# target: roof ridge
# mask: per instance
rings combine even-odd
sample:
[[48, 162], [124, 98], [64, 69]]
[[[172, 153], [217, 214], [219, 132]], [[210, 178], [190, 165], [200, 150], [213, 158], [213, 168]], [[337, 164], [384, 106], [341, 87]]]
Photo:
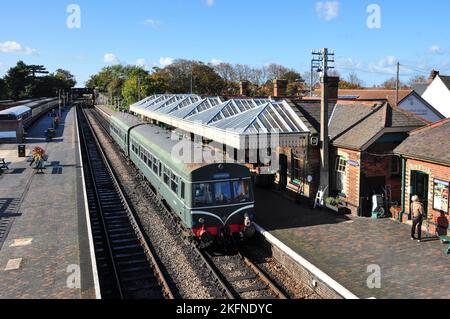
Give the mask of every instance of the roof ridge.
[[431, 129], [439, 127], [447, 123], [448, 122], [450, 122], [450, 118], [446, 118], [439, 121], [432, 123], [428, 124], [428, 125], [417, 129], [410, 132], [409, 134], [412, 135], [416, 135], [423, 132], [427, 131]]

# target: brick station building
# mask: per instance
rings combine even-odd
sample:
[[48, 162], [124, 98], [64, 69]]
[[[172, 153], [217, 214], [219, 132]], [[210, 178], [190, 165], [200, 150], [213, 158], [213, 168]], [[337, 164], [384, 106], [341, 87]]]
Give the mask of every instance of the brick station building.
[[411, 219], [411, 197], [415, 195], [419, 196], [425, 205], [428, 221], [426, 226], [432, 233], [437, 231], [441, 234], [445, 234], [448, 230], [450, 220], [449, 213], [450, 158], [450, 119], [445, 119], [414, 131], [410, 135], [400, 146], [395, 149], [395, 153], [401, 156], [404, 166], [403, 172], [404, 196], [401, 207], [393, 210], [395, 216], [401, 221], [405, 222]]
[[[372, 195], [381, 195], [387, 191], [389, 202], [401, 200], [401, 164], [398, 158], [392, 151], [407, 138], [409, 132], [429, 123], [400, 108], [393, 107], [386, 101], [364, 101], [332, 100], [329, 107], [330, 161], [330, 181], [329, 190], [330, 196], [339, 196], [344, 202], [353, 215], [370, 216], [372, 207]], [[320, 101], [306, 100], [291, 100], [291, 104], [295, 105], [299, 116], [311, 125], [310, 130], [320, 132]], [[319, 148], [311, 149], [310, 155], [311, 160], [306, 170], [316, 172], [316, 181], [319, 169], [310, 167], [320, 163]], [[296, 172], [301, 171], [302, 160], [292, 156], [290, 171], [292, 176], [291, 183], [295, 184]]]

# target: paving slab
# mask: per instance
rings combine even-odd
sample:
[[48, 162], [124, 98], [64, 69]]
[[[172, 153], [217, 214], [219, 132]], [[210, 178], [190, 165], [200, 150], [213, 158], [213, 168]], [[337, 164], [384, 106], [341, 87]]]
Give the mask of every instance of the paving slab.
[[[28, 131], [26, 147], [28, 157], [34, 147], [41, 146], [49, 157], [45, 174], [38, 174], [30, 165], [28, 158], [18, 158], [17, 144], [0, 144], [0, 157], [4, 157], [10, 164], [7, 172], [0, 176], [0, 221], [12, 217], [11, 225], [0, 251], [0, 299], [72, 299], [95, 298], [95, 293], [87, 230], [82, 181], [82, 173], [79, 158], [75, 116], [75, 108], [65, 112], [55, 138], [50, 143], [45, 140], [44, 132], [51, 126], [51, 118], [47, 116], [42, 117]], [[16, 269], [12, 268], [19, 259], [21, 265]], [[12, 270], [3, 271], [7, 268]]]
[[[450, 299], [450, 258], [444, 254], [444, 245], [430, 235], [425, 242], [419, 243], [410, 239], [410, 226], [388, 219], [375, 220], [341, 215], [331, 212], [297, 204], [286, 195], [272, 190], [256, 189], [256, 203], [257, 223], [293, 250], [313, 264], [360, 298], [397, 299]], [[372, 273], [367, 273], [371, 266], [379, 267], [381, 275], [381, 288], [369, 288], [368, 282], [373, 283]]]

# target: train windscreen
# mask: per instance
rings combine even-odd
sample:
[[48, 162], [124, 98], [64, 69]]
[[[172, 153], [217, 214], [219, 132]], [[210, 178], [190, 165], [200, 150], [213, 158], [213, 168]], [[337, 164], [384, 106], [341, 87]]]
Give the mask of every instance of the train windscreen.
[[217, 206], [244, 203], [252, 201], [251, 186], [250, 180], [237, 180], [233, 181], [225, 181], [205, 183], [198, 183], [193, 185], [194, 189], [194, 207]]

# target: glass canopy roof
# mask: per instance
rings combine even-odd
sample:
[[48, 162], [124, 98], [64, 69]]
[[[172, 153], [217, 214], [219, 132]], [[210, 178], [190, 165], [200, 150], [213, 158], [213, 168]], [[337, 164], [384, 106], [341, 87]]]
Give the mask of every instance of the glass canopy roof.
[[197, 95], [155, 95], [147, 98], [131, 106], [131, 111], [149, 118], [165, 119], [171, 123], [175, 120], [182, 120], [194, 124], [202, 124], [216, 129], [233, 131], [243, 135], [274, 132], [283, 133], [302, 133], [309, 132], [307, 127], [292, 109], [290, 105], [285, 101], [277, 101], [269, 99], [232, 99], [226, 101], [219, 97], [208, 97], [204, 98]]

